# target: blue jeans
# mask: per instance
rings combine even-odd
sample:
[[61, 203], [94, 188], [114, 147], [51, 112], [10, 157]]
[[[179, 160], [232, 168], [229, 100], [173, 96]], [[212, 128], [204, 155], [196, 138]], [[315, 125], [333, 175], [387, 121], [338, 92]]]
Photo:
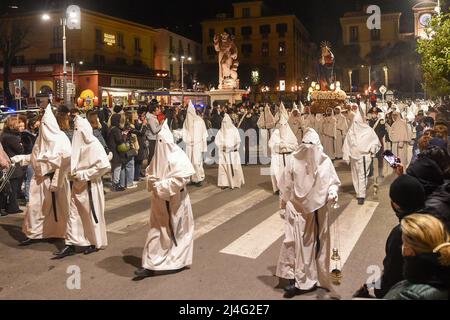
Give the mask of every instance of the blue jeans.
[[113, 167], [111, 172], [112, 174], [111, 178], [112, 180], [113, 185], [118, 185], [120, 184], [121, 170], [122, 169], [121, 165], [118, 165]]
[[126, 165], [122, 166], [122, 170], [120, 172], [120, 185], [124, 187], [130, 187], [133, 185], [134, 179], [134, 158], [130, 158]]
[[26, 203], [30, 202], [29, 201], [29, 196], [30, 186], [31, 180], [34, 175], [34, 171], [32, 166], [30, 165], [28, 165], [26, 171], [26, 178], [24, 186], [24, 194]]

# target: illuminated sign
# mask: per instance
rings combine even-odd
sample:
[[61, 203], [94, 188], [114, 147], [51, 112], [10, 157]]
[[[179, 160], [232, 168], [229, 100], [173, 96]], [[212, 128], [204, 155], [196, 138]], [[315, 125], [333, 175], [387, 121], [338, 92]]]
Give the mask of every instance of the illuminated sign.
[[286, 84], [285, 80], [280, 80], [279, 85], [280, 91], [285, 91], [286, 85]]
[[104, 43], [108, 45], [108, 46], [112, 46], [116, 44], [116, 35], [104, 33]]

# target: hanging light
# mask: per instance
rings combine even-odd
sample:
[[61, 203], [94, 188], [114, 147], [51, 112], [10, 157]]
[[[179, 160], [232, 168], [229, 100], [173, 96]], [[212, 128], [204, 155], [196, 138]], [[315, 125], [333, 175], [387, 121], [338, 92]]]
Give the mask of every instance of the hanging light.
[[312, 87], [316, 87], [316, 83], [314, 80], [311, 84]]
[[316, 84], [315, 87], [315, 89], [319, 91], [320, 89], [320, 84]]
[[335, 85], [333, 82], [330, 86], [331, 91], [332, 90], [335, 90]]
[[336, 88], [339, 89], [341, 88], [341, 84], [340, 81], [337, 81], [336, 84]]

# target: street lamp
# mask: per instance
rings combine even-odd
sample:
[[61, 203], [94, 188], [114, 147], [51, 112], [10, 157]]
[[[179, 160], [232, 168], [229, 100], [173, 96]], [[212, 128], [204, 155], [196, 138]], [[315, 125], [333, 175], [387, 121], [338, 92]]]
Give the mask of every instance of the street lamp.
[[388, 89], [389, 86], [388, 73], [388, 67], [386, 66], [384, 66], [383, 69], [385, 77], [385, 85]]
[[[184, 106], [184, 61], [187, 60], [190, 62], [192, 61], [192, 57], [187, 57], [183, 55], [180, 57], [181, 69], [181, 81], [182, 99], [182, 103]], [[172, 61], [177, 61], [177, 59], [176, 57], [172, 57]]]
[[350, 91], [348, 92], [352, 92], [353, 87], [352, 86], [352, 75], [353, 71], [351, 70], [348, 71], [349, 79], [349, 83]]
[[[80, 7], [74, 5], [70, 5], [66, 10], [66, 15], [60, 18], [60, 23], [63, 29], [63, 34], [62, 38], [63, 42], [63, 95], [65, 104], [70, 108], [72, 107], [72, 103], [70, 101], [67, 88], [67, 58], [66, 35], [66, 27], [71, 30], [74, 29], [79, 29], [81, 28], [80, 24], [81, 20], [81, 12]], [[42, 21], [47, 21], [51, 20], [50, 14], [44, 13], [41, 17]]]

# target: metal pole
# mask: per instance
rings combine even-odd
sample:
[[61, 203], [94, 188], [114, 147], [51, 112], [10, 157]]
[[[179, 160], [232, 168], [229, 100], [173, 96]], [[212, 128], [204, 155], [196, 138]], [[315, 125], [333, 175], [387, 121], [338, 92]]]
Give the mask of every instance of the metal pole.
[[369, 71], [369, 87], [371, 87], [371, 67], [370, 65], [368, 69]]
[[67, 59], [66, 40], [66, 19], [62, 17], [61, 22], [63, 29], [63, 91], [64, 103], [70, 108], [71, 106], [69, 102], [67, 88], [67, 67], [66, 63]]
[[182, 100], [182, 105], [184, 105], [184, 58], [180, 58], [181, 62], [181, 78]]
[[74, 63], [71, 63], [71, 81], [73, 85], [74, 82]]

